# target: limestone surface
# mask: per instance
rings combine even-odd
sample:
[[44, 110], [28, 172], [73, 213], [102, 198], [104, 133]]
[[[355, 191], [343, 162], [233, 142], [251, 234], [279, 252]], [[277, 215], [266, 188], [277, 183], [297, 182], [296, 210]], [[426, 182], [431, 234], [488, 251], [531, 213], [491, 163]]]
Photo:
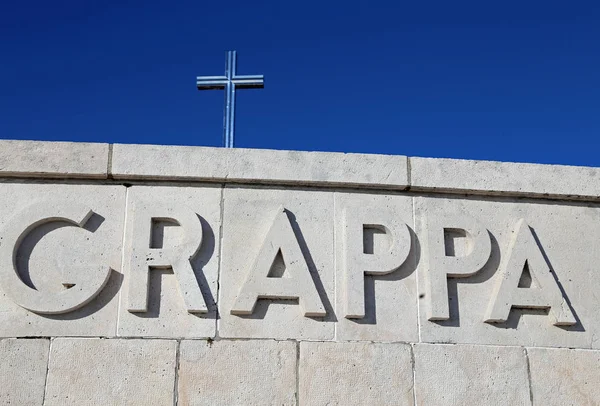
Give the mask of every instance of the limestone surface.
[[50, 339], [2, 339], [0, 343], [0, 404], [7, 405], [35, 406], [43, 403]]
[[300, 342], [299, 384], [299, 404], [304, 405], [337, 405], [341, 406], [362, 405], [413, 405], [413, 376], [410, 345], [391, 343], [380, 343]]
[[581, 197], [597, 199], [600, 194], [600, 168], [520, 163], [512, 163], [488, 161], [410, 157], [411, 188], [415, 189], [447, 191], [458, 193], [474, 192], [480, 194], [492, 194], [538, 196], [552, 196], [566, 198]]
[[[6, 285], [0, 286], [0, 337], [39, 336], [115, 336], [116, 330], [118, 295], [122, 282], [121, 261], [125, 196], [125, 186], [96, 185], [15, 183], [1, 183], [0, 188], [0, 239], [0, 249], [3, 265], [0, 269], [4, 277], [20, 288], [17, 292]], [[54, 314], [42, 311], [34, 312], [18, 305], [17, 293], [34, 300], [39, 294], [59, 304], [73, 294], [85, 293], [94, 283], [108, 277], [103, 287], [95, 296], [88, 293], [89, 300], [69, 313]], [[84, 209], [89, 216], [82, 226], [54, 217], [73, 205]], [[9, 242], [10, 235], [21, 235], [17, 243]], [[40, 206], [48, 220], [42, 222]], [[29, 208], [33, 205], [37, 208], [33, 214]], [[29, 215], [35, 216], [28, 220]]]
[[[128, 188], [127, 205], [127, 221], [124, 246], [125, 254], [124, 274], [125, 278], [122, 289], [118, 331], [118, 336], [169, 337], [202, 338], [215, 336], [217, 309], [217, 287], [220, 246], [220, 233], [221, 187], [207, 185], [203, 187], [181, 187], [133, 186]], [[146, 304], [146, 310], [133, 312], [128, 311], [135, 298]], [[206, 312], [199, 312], [187, 307], [194, 304], [206, 305]], [[184, 224], [182, 215], [187, 216]], [[130, 290], [132, 286], [138, 290]]]
[[178, 404], [183, 406], [202, 405], [218, 406], [239, 405], [296, 405], [296, 344], [289, 341], [257, 340], [222, 340], [209, 343], [202, 340], [185, 340], [181, 343], [179, 363], [178, 394]]
[[415, 372], [415, 388], [417, 405], [530, 405], [526, 357], [523, 348], [515, 347], [497, 347], [491, 346], [414, 344]]
[[[399, 341], [418, 341], [416, 272], [417, 258], [417, 240], [413, 231], [412, 198], [407, 196], [397, 196], [336, 192], [335, 197], [336, 285], [337, 316], [336, 340]], [[359, 311], [364, 312], [360, 317], [348, 317], [346, 310], [347, 303], [357, 302]], [[348, 272], [354, 272], [354, 291], [345, 284]]]
[[35, 405], [581, 405], [600, 405], [600, 249], [600, 169], [593, 168], [352, 154], [186, 147], [0, 141], [0, 404]]
[[[224, 191], [223, 232], [219, 307], [218, 334], [222, 337], [290, 339], [333, 339], [335, 315], [332, 304], [334, 299], [333, 192], [289, 190], [276, 190], [256, 188], [232, 188], [226, 187]], [[238, 296], [249, 279], [249, 272], [255, 269], [262, 275], [266, 273], [272, 281], [271, 285], [277, 288], [277, 281], [286, 284], [285, 262], [290, 254], [284, 247], [280, 254], [262, 262], [267, 265], [271, 262], [271, 269], [253, 268], [264, 245], [277, 244], [281, 241], [269, 240], [269, 232], [276, 217], [282, 208], [286, 210], [283, 220], [290, 223], [286, 229], [288, 239], [298, 244], [301, 254], [294, 260], [303, 261], [302, 268], [307, 267], [308, 273], [295, 274], [296, 278], [303, 277], [305, 284], [313, 284], [326, 313], [326, 317], [305, 317], [305, 312], [298, 302], [273, 290], [271, 295], [261, 292], [263, 298], [258, 300], [251, 314], [232, 314]]]
[[[599, 208], [589, 204], [561, 205], [488, 198], [468, 199], [454, 199], [442, 197], [417, 197], [414, 202], [417, 235], [421, 238], [424, 234], [423, 222], [433, 218], [441, 219], [458, 216], [470, 216], [489, 232], [491, 243], [491, 253], [487, 263], [470, 277], [447, 277], [448, 298], [437, 297], [436, 300], [447, 300], [450, 317], [446, 320], [428, 320], [426, 280], [428, 274], [437, 270], [428, 267], [428, 257], [436, 254], [423, 245], [417, 274], [419, 279], [420, 332], [422, 342], [492, 344], [505, 345], [592, 348], [595, 337], [599, 336], [600, 320], [595, 298], [600, 279], [597, 265], [600, 261], [600, 251], [588, 248], [600, 239]], [[437, 229], [439, 233], [445, 233], [446, 249], [442, 254], [456, 259], [457, 263], [468, 267], [468, 253], [481, 249], [465, 231]], [[490, 312], [498, 303], [512, 307], [506, 321], [492, 322]], [[566, 314], [567, 309], [575, 316], [575, 324], [557, 325], [557, 314]], [[501, 283], [507, 277], [506, 266], [521, 276], [511, 280], [514, 286], [507, 290]], [[521, 219], [526, 219], [527, 227], [522, 227], [526, 239], [519, 237], [517, 247], [513, 242], [517, 236]], [[552, 277], [536, 278], [538, 272], [550, 273]], [[517, 253], [522, 262], [511, 261]], [[554, 304], [552, 312], [543, 304]], [[551, 302], [543, 303], [538, 299], [550, 298]]]
[[568, 349], [527, 348], [531, 374], [531, 385], [534, 405], [554, 406], [565, 405], [573, 405], [588, 406], [597, 405], [600, 401], [600, 351]]
[[50, 142], [9, 140], [0, 140], [0, 176], [7, 177], [69, 178], [107, 178], [109, 144], [96, 143]]
[[270, 183], [296, 185], [330, 184], [347, 186], [384, 187], [397, 190], [407, 188], [408, 182], [407, 157], [397, 156], [366, 154], [346, 154], [340, 153], [285, 151], [233, 148], [229, 149], [217, 148], [114, 144], [111, 173], [116, 178], [184, 179], [188, 180], [241, 182], [250, 183]]
[[172, 340], [112, 339], [91, 339], [59, 338], [52, 341], [45, 399], [45, 405], [141, 405], [173, 405], [174, 393], [177, 342]]

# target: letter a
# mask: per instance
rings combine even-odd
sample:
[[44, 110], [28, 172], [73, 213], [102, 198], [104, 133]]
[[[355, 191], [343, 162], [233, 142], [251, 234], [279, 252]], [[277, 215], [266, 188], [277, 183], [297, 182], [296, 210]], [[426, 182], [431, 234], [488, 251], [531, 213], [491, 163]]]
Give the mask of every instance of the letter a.
[[[255, 261], [230, 313], [236, 315], [251, 315], [258, 299], [297, 299], [305, 317], [322, 317], [327, 315], [312, 278], [309, 269], [284, 208], [280, 207], [270, 228]], [[285, 272], [288, 277], [274, 278], [267, 275], [280, 252], [285, 264]]]
[[[509, 248], [502, 265], [499, 277], [485, 316], [484, 322], [505, 322], [508, 318], [511, 307], [544, 309], [548, 307], [554, 325], [576, 325], [576, 320], [563, 296], [550, 268], [541, 251], [530, 228], [524, 220], [520, 219], [517, 224]], [[535, 283], [535, 287], [527, 288], [522, 288], [518, 286], [526, 264], [529, 270], [532, 279]]]

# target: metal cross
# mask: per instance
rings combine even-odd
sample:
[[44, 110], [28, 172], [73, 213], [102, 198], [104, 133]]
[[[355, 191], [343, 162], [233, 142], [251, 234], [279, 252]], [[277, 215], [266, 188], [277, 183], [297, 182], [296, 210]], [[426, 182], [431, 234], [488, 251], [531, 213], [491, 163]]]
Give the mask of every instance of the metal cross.
[[205, 76], [197, 77], [197, 90], [225, 89], [224, 124], [224, 128], [223, 141], [226, 148], [234, 148], [235, 104], [235, 93], [236, 89], [251, 88], [264, 88], [264, 75], [248, 75], [238, 76], [236, 73], [236, 51], [227, 51], [227, 55], [225, 72], [225, 76]]

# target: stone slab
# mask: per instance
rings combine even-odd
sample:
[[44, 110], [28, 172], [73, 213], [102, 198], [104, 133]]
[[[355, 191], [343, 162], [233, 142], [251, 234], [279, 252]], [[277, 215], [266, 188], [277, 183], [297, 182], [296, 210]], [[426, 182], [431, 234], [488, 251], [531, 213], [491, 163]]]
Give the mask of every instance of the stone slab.
[[597, 405], [600, 401], [600, 355], [600, 351], [567, 349], [531, 348], [527, 348], [530, 368], [533, 405], [555, 406], [570, 405], [590, 406]]
[[403, 156], [364, 154], [351, 154], [324, 152], [307, 152], [249, 149], [233, 149], [196, 147], [114, 144], [111, 173], [115, 179], [172, 179], [229, 182], [298, 185], [328, 184], [342, 186], [362, 186], [370, 188], [381, 187], [396, 189], [405, 189], [408, 184], [407, 158]]
[[39, 405], [43, 403], [50, 339], [2, 339], [0, 343], [0, 403], [6, 405], [15, 405], [30, 406]]
[[[600, 284], [600, 273], [597, 268], [600, 261], [600, 251], [593, 249], [600, 237], [600, 209], [591, 203], [549, 204], [541, 202], [493, 198], [473, 198], [467, 199], [436, 197], [416, 197], [414, 203], [417, 234], [422, 242], [426, 235], [423, 225], [424, 220], [438, 218], [443, 226], [445, 219], [457, 216], [469, 216], [475, 219], [492, 234], [491, 257], [483, 268], [472, 276], [448, 279], [449, 320], [430, 321], [427, 317], [425, 281], [428, 253], [423, 246], [418, 270], [420, 318], [420, 336], [422, 342], [487, 344], [556, 347], [589, 348], [600, 344], [593, 338], [600, 336], [600, 316], [597, 310], [597, 288]], [[547, 262], [567, 297], [578, 321], [574, 326], [556, 326], [547, 312], [541, 309], [512, 308], [507, 321], [502, 323], [484, 323], [486, 311], [503, 276], [501, 272], [502, 262], [508, 255], [512, 238], [519, 219], [524, 219], [535, 235]], [[470, 239], [460, 238], [456, 244], [460, 245]], [[457, 258], [465, 254], [456, 252]]]
[[[125, 261], [129, 260], [133, 254], [131, 250], [134, 240], [145, 239], [141, 244], [148, 244], [148, 238], [138, 230], [134, 230], [132, 219], [147, 207], [154, 208], [158, 206], [166, 208], [188, 209], [194, 212], [202, 226], [201, 247], [190, 263], [195, 274], [195, 283], [199, 286], [208, 308], [208, 312], [203, 314], [188, 312], [181, 291], [186, 287], [184, 279], [179, 280], [172, 269], [153, 269], [148, 272], [150, 280], [147, 312], [139, 313], [128, 312], [127, 301], [129, 293], [129, 276], [125, 274], [125, 278], [121, 293], [121, 302], [118, 325], [118, 336], [159, 337], [180, 337], [191, 338], [214, 337], [216, 328], [217, 302], [217, 288], [220, 246], [221, 212], [221, 186], [206, 185], [201, 187], [135, 186], [128, 188], [127, 203], [128, 208], [127, 223], [125, 234]], [[173, 249], [179, 245], [186, 231], [185, 227], [158, 222], [152, 232], [152, 236], [160, 239], [162, 249]], [[165, 209], [163, 216], [169, 215]]]
[[[343, 341], [365, 340], [370, 341], [395, 341], [414, 342], [418, 341], [416, 270], [417, 262], [416, 237], [412, 231], [409, 246], [412, 246], [407, 257], [397, 254], [393, 264], [398, 269], [384, 275], [364, 275], [365, 317], [348, 319], [343, 312], [346, 297], [343, 283], [346, 270], [345, 254], [355, 255], [364, 253], [364, 249], [368, 248], [369, 255], [373, 255], [374, 259], [367, 260], [373, 269], [377, 268], [377, 259], [386, 254], [393, 243], [392, 232], [372, 229], [362, 230], [360, 253], [346, 253], [344, 231], [345, 215], [356, 217], [365, 224], [371, 225], [372, 220], [382, 218], [386, 224], [377, 224], [388, 228], [392, 227], [392, 222], [398, 229], [404, 224], [413, 226], [413, 218], [412, 197], [408, 196], [358, 193], [341, 193], [335, 193], [336, 293], [338, 320], [336, 327], [336, 339]], [[350, 257], [349, 262], [357, 265], [357, 258]]]
[[107, 178], [109, 144], [98, 143], [25, 141], [17, 140], [0, 140], [0, 177], [27, 177], [50, 178]]
[[[221, 337], [328, 340], [334, 339], [334, 293], [333, 192], [313, 191], [226, 187], [224, 191], [223, 234], [221, 264], [218, 333]], [[231, 312], [272, 224], [281, 206], [290, 211], [287, 215], [318, 293], [327, 313], [326, 317], [306, 317], [297, 301], [283, 300], [259, 299], [252, 315], [235, 315]]]
[[410, 157], [410, 164], [411, 190], [435, 190], [462, 193], [494, 194], [513, 195], [588, 198], [597, 200], [600, 193], [600, 168], [585, 167], [487, 161]]
[[[96, 297], [79, 309], [63, 314], [40, 314], [32, 312], [16, 304], [11, 297], [12, 292], [0, 291], [0, 336], [9, 337], [32, 336], [114, 336], [116, 332], [118, 293], [122, 283], [121, 260], [125, 197], [125, 187], [104, 185], [42, 184], [1, 183], [0, 188], [0, 241], [6, 241], [8, 234], [23, 231], [10, 228], [16, 226], [16, 216], [29, 206], [37, 204], [51, 212], [76, 204], [83, 205], [94, 213], [82, 228], [63, 222], [43, 224], [33, 229], [21, 244], [16, 256], [17, 267], [21, 281], [40, 291], [59, 295], [64, 292], [64, 273], [72, 272], [86, 283], [93, 272], [107, 272], [111, 269], [108, 282]], [[14, 247], [7, 247], [7, 256]], [[5, 269], [8, 276], [11, 269]]]
[[199, 405], [222, 406], [233, 405], [296, 405], [296, 343], [289, 341], [255, 340], [215, 341], [211, 343], [199, 340], [186, 340], [181, 343], [179, 364], [178, 393], [178, 404], [184, 406]]
[[173, 405], [174, 394], [177, 341], [168, 340], [116, 339], [89, 339], [59, 338], [52, 341], [45, 400], [45, 405], [149, 405]]
[[415, 388], [417, 405], [530, 405], [529, 387], [526, 358], [523, 348], [511, 347], [461, 345], [448, 345], [414, 344], [415, 371]]
[[413, 405], [413, 375], [410, 345], [395, 343], [380, 343], [300, 342], [299, 381], [299, 404], [316, 405]]

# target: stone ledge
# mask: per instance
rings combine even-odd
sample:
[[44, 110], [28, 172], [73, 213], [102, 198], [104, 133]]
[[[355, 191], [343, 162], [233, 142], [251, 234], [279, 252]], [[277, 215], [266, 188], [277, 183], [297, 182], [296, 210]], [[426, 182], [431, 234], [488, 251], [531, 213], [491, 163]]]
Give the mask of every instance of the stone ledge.
[[209, 147], [114, 144], [110, 153], [110, 144], [94, 143], [0, 140], [0, 178], [105, 179], [110, 176], [117, 180], [196, 181], [247, 184], [337, 187], [397, 191], [409, 189], [416, 192], [435, 192], [460, 194], [598, 201], [600, 197], [600, 168], [571, 166], [455, 159], [410, 157], [399, 155], [388, 155], [248, 149], [229, 149]]
[[107, 174], [109, 151], [109, 144], [93, 143], [63, 142], [25, 141], [17, 140], [0, 140], [0, 177], [25, 177], [48, 178], [80, 178], [103, 179], [107, 178]]
[[202, 181], [291, 185], [312, 185], [327, 184], [331, 186], [375, 188], [397, 190], [407, 189], [408, 183], [407, 158], [403, 156], [288, 151], [249, 149], [233, 149], [197, 147], [114, 144], [111, 172], [114, 179], [149, 179]]
[[600, 199], [600, 168], [556, 165], [452, 159], [409, 157], [411, 182], [410, 189], [417, 191], [436, 191], [457, 193], [512, 196], [519, 196], [561, 198], [566, 200], [577, 199]]

